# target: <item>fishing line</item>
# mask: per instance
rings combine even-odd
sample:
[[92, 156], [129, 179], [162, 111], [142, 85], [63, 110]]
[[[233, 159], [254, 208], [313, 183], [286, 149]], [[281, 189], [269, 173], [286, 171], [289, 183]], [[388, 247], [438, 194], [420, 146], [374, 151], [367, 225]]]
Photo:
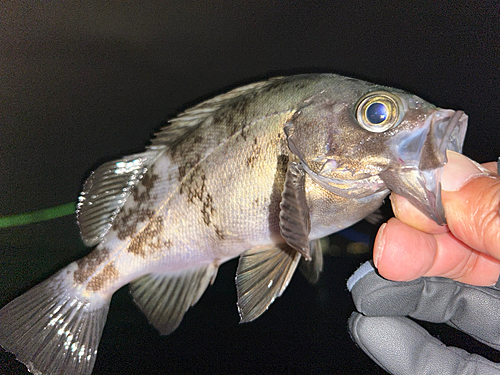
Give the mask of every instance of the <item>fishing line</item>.
[[65, 216], [75, 214], [76, 204], [75, 202], [68, 203], [45, 209], [24, 213], [14, 215], [4, 216], [0, 216], [0, 228], [12, 227], [30, 224], [49, 220]]
[[[68, 203], [45, 209], [13, 215], [5, 216], [0, 216], [0, 229], [3, 228], [13, 227], [31, 224], [46, 221], [57, 218], [75, 214], [76, 204], [75, 202]], [[368, 235], [359, 232], [351, 228], [347, 228], [337, 233], [350, 241], [357, 242], [361, 242], [369, 245], [370, 240]]]

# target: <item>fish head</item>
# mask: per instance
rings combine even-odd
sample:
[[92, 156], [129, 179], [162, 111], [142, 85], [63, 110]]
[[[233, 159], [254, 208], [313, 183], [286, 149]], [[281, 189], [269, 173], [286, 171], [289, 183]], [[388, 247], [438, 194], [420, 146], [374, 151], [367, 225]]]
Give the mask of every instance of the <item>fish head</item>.
[[461, 152], [467, 126], [467, 117], [464, 112], [438, 108], [418, 97], [404, 91], [371, 84], [362, 81], [352, 80], [343, 83], [342, 90], [324, 89], [319, 93], [304, 100], [304, 105], [284, 128], [290, 150], [300, 160], [300, 164], [313, 181], [330, 191], [343, 197], [357, 199], [369, 197], [384, 190], [390, 190], [405, 197], [422, 212], [439, 224], [445, 224], [444, 212], [441, 201], [441, 177], [446, 160], [446, 149]]

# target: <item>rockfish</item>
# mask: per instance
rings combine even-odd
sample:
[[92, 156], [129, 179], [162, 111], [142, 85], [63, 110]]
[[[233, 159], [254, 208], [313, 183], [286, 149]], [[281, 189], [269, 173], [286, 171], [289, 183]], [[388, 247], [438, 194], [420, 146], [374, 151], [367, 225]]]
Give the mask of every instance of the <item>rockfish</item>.
[[77, 218], [84, 243], [95, 249], [85, 257], [69, 265], [0, 309], [0, 345], [17, 356], [33, 373], [54, 374], [91, 374], [113, 292], [128, 283], [135, 302], [161, 334], [168, 334], [177, 328], [187, 310], [197, 302], [209, 284], [214, 282], [219, 266], [230, 259], [240, 256], [236, 277], [238, 311], [242, 322], [252, 321], [261, 315], [286, 288], [300, 262], [311, 279], [316, 279], [322, 267], [320, 239], [355, 223], [375, 211], [390, 191], [400, 194], [439, 224], [445, 221], [440, 195], [440, 178], [446, 159], [446, 149], [461, 152], [468, 118], [462, 111], [440, 109], [416, 96], [403, 91], [333, 74], [310, 74], [275, 78], [241, 87], [206, 101], [182, 113], [157, 133], [145, 151], [102, 164], [85, 182], [77, 207]]

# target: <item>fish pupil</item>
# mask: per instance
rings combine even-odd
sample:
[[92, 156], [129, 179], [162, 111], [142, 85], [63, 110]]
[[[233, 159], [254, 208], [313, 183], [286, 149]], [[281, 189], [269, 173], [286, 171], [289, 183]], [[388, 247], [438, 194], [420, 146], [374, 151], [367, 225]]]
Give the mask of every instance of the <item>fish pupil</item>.
[[382, 103], [372, 103], [366, 110], [366, 118], [373, 124], [380, 124], [386, 120], [388, 116], [388, 111], [386, 105]]

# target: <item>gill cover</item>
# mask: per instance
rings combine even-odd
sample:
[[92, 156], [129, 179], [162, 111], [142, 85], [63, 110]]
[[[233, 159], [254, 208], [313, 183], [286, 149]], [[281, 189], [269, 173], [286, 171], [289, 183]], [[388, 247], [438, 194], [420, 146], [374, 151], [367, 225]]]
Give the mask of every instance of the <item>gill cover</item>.
[[[290, 151], [300, 160], [299, 165], [308, 175], [314, 181], [328, 191], [345, 198], [357, 199], [369, 196], [386, 188], [382, 180], [376, 175], [363, 176], [363, 178], [355, 179], [334, 178], [325, 174], [336, 169], [337, 165], [335, 158], [321, 157], [324, 153], [324, 149], [328, 138], [333, 137], [343, 124], [338, 118], [343, 115], [337, 111], [345, 106], [332, 107], [327, 105], [315, 104], [303, 108], [284, 126], [284, 130]], [[309, 161], [323, 159], [323, 168], [318, 171], [311, 167]]]

